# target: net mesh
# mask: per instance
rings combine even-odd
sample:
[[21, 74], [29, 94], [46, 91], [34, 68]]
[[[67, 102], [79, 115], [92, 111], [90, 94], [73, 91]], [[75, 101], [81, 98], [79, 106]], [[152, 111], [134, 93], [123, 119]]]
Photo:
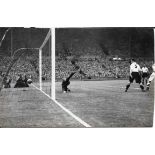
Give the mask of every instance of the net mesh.
[[[52, 94], [51, 88], [52, 84], [52, 64], [53, 62], [51, 58], [51, 29], [45, 29], [31, 28], [27, 29], [21, 28], [13, 28], [12, 33], [8, 30], [4, 38], [3, 35], [8, 28], [2, 29], [0, 28], [0, 41], [3, 37], [3, 42], [1, 42], [0, 51], [0, 86], [2, 83], [2, 89], [0, 89], [0, 127], [49, 127], [54, 126], [49, 119], [50, 115], [49, 112], [49, 108], [53, 109], [54, 109], [52, 113], [55, 115], [55, 111], [58, 110], [58, 116], [60, 113], [58, 107], [53, 104], [53, 107], [51, 108], [51, 104], [47, 104], [52, 102], [51, 100]], [[25, 78], [33, 80], [29, 87], [18, 87], [14, 88], [18, 82], [18, 86], [22, 84]], [[11, 79], [10, 87], [5, 88], [6, 84], [9, 80]], [[5, 84], [2, 82], [7, 72], [9, 73], [6, 77]], [[21, 83], [19, 79], [21, 75], [22, 81]]]
[[[6, 28], [4, 29], [0, 29], [0, 38], [1, 42], [0, 51], [0, 84], [1, 82], [1, 85], [5, 75], [7, 74], [7, 80], [11, 79], [11, 88], [14, 88], [16, 83], [20, 76], [21, 76], [22, 79], [25, 79], [25, 75], [28, 80], [32, 80], [32, 85], [28, 85], [30, 90], [34, 86], [40, 89], [50, 96], [51, 96], [51, 81], [52, 69], [51, 64], [52, 66], [51, 59], [51, 30], [49, 29], [31, 28]], [[11, 68], [8, 70], [9, 66]], [[4, 88], [4, 85], [1, 87]]]

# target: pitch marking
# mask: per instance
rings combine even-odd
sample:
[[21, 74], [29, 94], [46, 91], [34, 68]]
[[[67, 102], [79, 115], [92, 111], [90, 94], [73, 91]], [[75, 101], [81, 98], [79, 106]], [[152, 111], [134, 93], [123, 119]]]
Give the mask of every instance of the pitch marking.
[[54, 100], [47, 94], [43, 91], [39, 89], [39, 88], [32, 84], [31, 83], [32, 86], [36, 88], [36, 89], [40, 91], [45, 95], [55, 102], [55, 104], [56, 104], [61, 108], [72, 117], [84, 126], [87, 127], [91, 127], [88, 123], [84, 122], [84, 121], [74, 114], [69, 110], [66, 108], [61, 104], [55, 100]]

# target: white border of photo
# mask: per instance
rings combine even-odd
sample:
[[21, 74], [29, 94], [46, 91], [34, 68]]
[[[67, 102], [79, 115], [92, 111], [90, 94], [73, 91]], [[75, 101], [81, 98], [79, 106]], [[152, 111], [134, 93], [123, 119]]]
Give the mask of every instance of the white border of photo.
[[[68, 0], [63, 1], [61, 0], [46, 0], [42, 1], [34, 0], [16, 0], [12, 1], [6, 0], [1, 2], [1, 10], [0, 8], [1, 19], [0, 17], [1, 27], [23, 27], [21, 26], [30, 27], [155, 27], [155, 21], [154, 17], [155, 13], [154, 4], [153, 0], [146, 1], [130, 0], [125, 1], [123, 0], [92, 0], [94, 1], [86, 0], [76, 0], [78, 1]], [[0, 138], [1, 154], [6, 155], [14, 154], [17, 155], [33, 155], [35, 154], [40, 155], [44, 154], [65, 155], [77, 155], [81, 154], [98, 155], [102, 154], [111, 155], [129, 155], [133, 154], [142, 155], [151, 155], [155, 153], [154, 145], [155, 137], [155, 127], [151, 128], [122, 128], [78, 129], [22, 129], [0, 129]]]

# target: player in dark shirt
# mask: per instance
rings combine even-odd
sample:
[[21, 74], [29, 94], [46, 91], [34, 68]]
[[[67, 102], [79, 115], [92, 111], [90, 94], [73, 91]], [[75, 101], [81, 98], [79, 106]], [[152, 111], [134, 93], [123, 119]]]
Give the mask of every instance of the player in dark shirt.
[[25, 84], [25, 87], [29, 87], [28, 83], [28, 79], [26, 75], [25, 74], [25, 79], [23, 80]]
[[22, 75], [19, 75], [18, 81], [17, 79], [15, 86], [13, 87], [15, 88], [23, 87], [23, 84]]
[[84, 77], [88, 77], [86, 78], [91, 79], [91, 77], [90, 76], [86, 76], [88, 75], [84, 73], [76, 63], [76, 61], [72, 60], [71, 63], [73, 66], [73, 70], [74, 70], [70, 75], [69, 77], [63, 79], [62, 82], [62, 90], [64, 93], [69, 92], [70, 92], [70, 88], [69, 90], [68, 87], [70, 84], [70, 78], [76, 73], [78, 73], [84, 76]]
[[74, 71], [78, 72], [80, 74], [86, 78], [89, 79], [91, 79], [91, 77], [84, 73], [76, 63], [76, 61], [72, 60], [71, 63], [73, 65]]
[[4, 87], [5, 88], [11, 88], [11, 83], [12, 79], [7, 77], [4, 77], [4, 81], [3, 79], [4, 83], [3, 81]]
[[18, 88], [29, 87], [28, 83], [27, 82], [27, 77], [25, 75], [24, 81], [21, 74], [16, 82], [15, 86], [14, 87], [14, 88]]
[[73, 74], [72, 72], [68, 78], [64, 78], [62, 81], [62, 91], [65, 93], [70, 92], [70, 88], [69, 90], [68, 87], [70, 83], [70, 78], [77, 72], [73, 72]]

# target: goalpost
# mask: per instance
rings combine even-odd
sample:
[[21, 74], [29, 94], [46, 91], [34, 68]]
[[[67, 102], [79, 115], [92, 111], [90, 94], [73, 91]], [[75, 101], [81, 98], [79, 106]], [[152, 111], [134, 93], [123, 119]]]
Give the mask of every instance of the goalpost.
[[55, 29], [53, 28], [49, 30], [42, 44], [39, 49], [39, 89], [48, 95], [54, 100], [55, 100]]
[[[33, 84], [33, 86], [37, 87], [39, 89], [47, 95], [54, 100], [55, 100], [55, 29], [54, 28], [50, 29], [47, 29], [46, 34], [45, 33], [45, 29], [44, 32], [45, 38], [40, 38], [42, 39], [42, 43], [37, 42], [36, 44], [35, 40], [30, 41], [34, 42], [33, 46], [31, 48], [31, 44], [26, 47], [23, 46], [23, 47], [17, 44], [14, 51], [13, 52], [10, 57], [10, 66], [5, 65], [5, 67], [3, 73], [7, 74], [11, 77], [13, 82], [17, 80], [16, 78], [19, 74], [28, 76], [28, 78], [32, 78]], [[0, 41], [0, 48], [4, 39], [8, 32], [11, 28], [8, 28], [5, 32]], [[25, 64], [20, 67], [24, 69], [22, 69], [18, 68], [21, 64]], [[35, 38], [39, 42], [39, 39]], [[3, 66], [1, 67], [4, 67], [4, 63], [3, 61]], [[34, 39], [34, 36], [33, 35], [33, 39]], [[17, 37], [15, 40], [16, 41]], [[8, 69], [8, 74], [7, 72]], [[12, 46], [12, 42], [11, 45]], [[11, 48], [12, 51], [12, 47]]]

